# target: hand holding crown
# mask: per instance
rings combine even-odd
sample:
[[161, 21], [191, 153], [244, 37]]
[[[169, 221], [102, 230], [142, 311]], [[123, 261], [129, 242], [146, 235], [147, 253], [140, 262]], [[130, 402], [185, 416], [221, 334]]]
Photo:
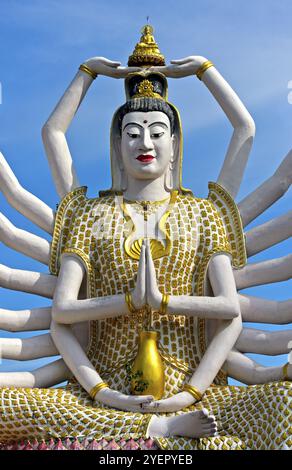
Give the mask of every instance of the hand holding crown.
[[208, 63], [212, 65], [207, 59], [202, 56], [191, 56], [176, 60], [170, 60], [171, 65], [160, 66], [156, 67], [151, 67], [150, 71], [162, 73], [165, 77], [170, 78], [181, 78], [186, 77], [192, 75], [196, 75], [204, 64]]
[[[86, 67], [80, 70], [82, 70], [90, 75], [89, 71], [92, 72], [92, 78], [96, 78], [97, 75], [102, 75], [118, 79], [127, 77], [129, 73], [132, 73], [141, 71], [141, 67], [125, 67], [121, 66], [121, 62], [117, 61], [113, 61], [108, 59], [104, 57], [94, 57], [87, 60], [81, 65]], [[85, 69], [88, 68], [88, 70]]]

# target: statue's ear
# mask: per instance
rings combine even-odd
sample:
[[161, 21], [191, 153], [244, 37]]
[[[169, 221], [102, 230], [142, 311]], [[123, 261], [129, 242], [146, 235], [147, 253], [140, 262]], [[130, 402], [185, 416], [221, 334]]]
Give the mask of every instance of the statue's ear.
[[179, 153], [178, 150], [179, 150], [178, 148], [179, 144], [179, 140], [176, 134], [173, 134], [171, 138], [172, 140], [172, 153], [171, 158], [175, 160], [177, 157]]

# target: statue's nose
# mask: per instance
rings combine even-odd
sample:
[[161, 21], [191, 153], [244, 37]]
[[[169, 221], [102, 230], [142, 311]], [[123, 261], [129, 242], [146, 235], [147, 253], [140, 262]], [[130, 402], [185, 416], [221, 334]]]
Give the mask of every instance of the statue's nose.
[[142, 136], [141, 141], [141, 150], [145, 151], [146, 150], [152, 150], [153, 148], [153, 144], [151, 139], [150, 132], [147, 130], [145, 130]]

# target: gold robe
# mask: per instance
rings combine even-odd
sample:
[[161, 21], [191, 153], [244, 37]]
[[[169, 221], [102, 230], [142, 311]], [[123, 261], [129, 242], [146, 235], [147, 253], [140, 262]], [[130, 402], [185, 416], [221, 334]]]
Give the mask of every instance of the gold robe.
[[[242, 268], [246, 261], [244, 239], [240, 216], [236, 205], [228, 193], [218, 184], [210, 183], [208, 199], [203, 199], [173, 191], [169, 205], [159, 224], [161, 230], [165, 236], [163, 241], [152, 245], [153, 257], [160, 291], [172, 295], [211, 295], [211, 289], [206, 277], [207, 268], [211, 257], [218, 253], [229, 253], [234, 268]], [[128, 289], [134, 288], [139, 256], [139, 242], [135, 241], [135, 227], [120, 196], [110, 195], [92, 199], [86, 199], [86, 188], [79, 188], [63, 198], [57, 212], [50, 267], [52, 274], [58, 275], [61, 253], [71, 253], [83, 261], [87, 272], [86, 286], [88, 298], [122, 294]], [[64, 389], [33, 389], [1, 388], [0, 440], [17, 440], [21, 438], [78, 437], [117, 439], [136, 439], [148, 437], [147, 430], [152, 414], [133, 413], [112, 409], [100, 403], [94, 403], [86, 392], [73, 377]], [[275, 383], [245, 387], [228, 386], [226, 375], [220, 371], [200, 402], [176, 413], [161, 413], [165, 416], [184, 413], [205, 407], [215, 416], [219, 424], [219, 435], [215, 437], [195, 439], [181, 437], [165, 438], [154, 438], [159, 447], [165, 449], [274, 449], [284, 444], [292, 448], [289, 424], [291, 417], [291, 387], [289, 382]], [[147, 326], [159, 333], [159, 350], [165, 366], [165, 389], [163, 399], [181, 392], [184, 383], [188, 381], [198, 366], [207, 347], [206, 322], [200, 318], [181, 315], [168, 315], [154, 310]], [[132, 364], [137, 354], [138, 334], [143, 327], [144, 314], [143, 310], [134, 314], [90, 322], [90, 339], [87, 353], [88, 357], [104, 381], [112, 388], [130, 395], [130, 385], [127, 366]]]

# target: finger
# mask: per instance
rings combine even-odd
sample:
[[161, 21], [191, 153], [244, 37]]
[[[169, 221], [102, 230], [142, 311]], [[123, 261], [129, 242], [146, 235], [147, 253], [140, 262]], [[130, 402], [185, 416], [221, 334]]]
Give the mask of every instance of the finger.
[[119, 70], [121, 70], [126, 73], [128, 73], [126, 74], [138, 72], [142, 70], [144, 70], [140, 67], [119, 67]]
[[184, 58], [176, 60], [171, 60], [170, 62], [171, 64], [182, 65], [187, 63], [190, 62], [190, 58], [189, 57], [185, 57], [187, 58]]
[[108, 59], [104, 58], [103, 60], [102, 58], [102, 62], [106, 65], [110, 67], [117, 67], [121, 65], [121, 62], [117, 61], [112, 61]]
[[143, 403], [143, 408], [148, 409], [155, 409], [163, 407], [164, 403], [163, 404], [163, 400], [159, 401], [154, 401], [153, 399], [149, 402]]
[[146, 257], [146, 248], [144, 242], [143, 243], [141, 247], [141, 251], [139, 261], [137, 276], [137, 284], [138, 282], [143, 283], [141, 282], [145, 281]]
[[208, 416], [208, 418], [206, 420], [207, 423], [211, 423], [215, 422], [215, 418], [212, 414], [211, 416]]
[[153, 402], [154, 398], [154, 397], [150, 395], [148, 396], [135, 396], [135, 401], [145, 404], [152, 402]]
[[209, 416], [209, 411], [205, 408], [204, 407], [201, 411], [202, 418], [208, 418]]
[[151, 239], [147, 238], [146, 241], [147, 260], [150, 266], [154, 265], [153, 264], [153, 260], [151, 250], [151, 245], [150, 240]]
[[153, 72], [158, 72], [163, 73], [168, 70], [168, 66], [153, 66], [148, 69], [148, 71]]

